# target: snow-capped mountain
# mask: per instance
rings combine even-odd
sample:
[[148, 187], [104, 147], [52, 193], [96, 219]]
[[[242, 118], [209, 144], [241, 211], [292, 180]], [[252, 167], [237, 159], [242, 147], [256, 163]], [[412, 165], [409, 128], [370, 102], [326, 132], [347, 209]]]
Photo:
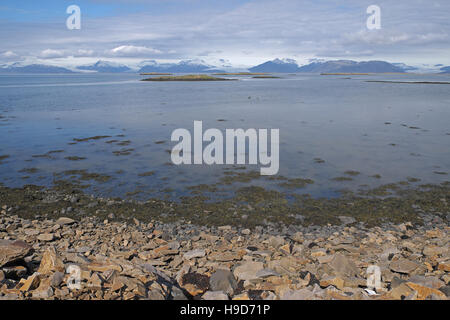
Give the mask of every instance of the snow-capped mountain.
[[100, 60], [95, 63], [96, 64], [91, 65], [79, 66], [77, 68], [78, 70], [89, 71], [95, 71], [101, 73], [115, 73], [128, 72], [132, 71], [132, 69], [125, 65], [107, 61]]
[[181, 73], [202, 73], [223, 72], [223, 70], [219, 70], [214, 66], [208, 64], [202, 60], [184, 60], [177, 63], [159, 63], [153, 60], [149, 60], [151, 61], [146, 61], [139, 71], [139, 72], [143, 73], [156, 72]]
[[54, 66], [39, 64], [34, 64], [24, 65], [20, 63], [14, 63], [9, 65], [2, 65], [0, 68], [0, 73], [42, 73], [40, 74], [47, 73], [72, 73], [74, 72], [66, 68]]
[[402, 73], [406, 71], [402, 67], [383, 61], [366, 61], [358, 62], [350, 60], [333, 60], [335, 61], [315, 62], [303, 66], [299, 68], [298, 72], [325, 73], [385, 73], [389, 72]]
[[248, 69], [250, 70], [248, 71], [255, 72], [265, 72], [288, 73], [297, 72], [299, 71], [299, 67], [296, 61], [292, 59], [280, 59], [276, 59], [271, 61], [268, 61], [264, 63]]

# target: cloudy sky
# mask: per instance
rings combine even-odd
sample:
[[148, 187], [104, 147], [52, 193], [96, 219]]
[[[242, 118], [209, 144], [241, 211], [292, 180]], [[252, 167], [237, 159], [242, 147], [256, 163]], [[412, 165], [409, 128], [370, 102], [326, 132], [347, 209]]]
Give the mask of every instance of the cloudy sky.
[[[445, 0], [205, 0], [22, 0], [0, 0], [0, 64], [20, 61], [24, 63], [40, 63], [69, 66], [91, 63], [100, 59], [135, 65], [139, 64], [142, 60], [177, 61], [184, 59], [201, 59], [213, 64], [230, 64], [234, 66], [250, 66], [276, 58], [292, 58], [303, 64], [312, 59], [326, 59], [383, 60], [411, 64], [450, 65], [450, 1]], [[369, 5], [378, 5], [381, 9], [381, 30], [367, 30], [366, 21], [369, 16], [366, 11]], [[67, 30], [67, 7], [74, 4], [81, 8], [81, 30]]]

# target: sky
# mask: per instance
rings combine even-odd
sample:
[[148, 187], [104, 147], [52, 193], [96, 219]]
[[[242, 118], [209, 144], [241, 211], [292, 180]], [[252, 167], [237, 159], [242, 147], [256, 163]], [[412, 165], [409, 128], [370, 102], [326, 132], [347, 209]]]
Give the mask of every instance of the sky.
[[[63, 66], [78, 66], [104, 60], [136, 66], [146, 61], [173, 62], [190, 59], [201, 60], [217, 66], [249, 67], [276, 58], [294, 58], [301, 65], [316, 59], [332, 60], [347, 59], [362, 61], [379, 60], [417, 65], [422, 64], [433, 66], [439, 64], [450, 65], [450, 1], [445, 0], [211, 0], [40, 0], [0, 0], [0, 64], [19, 62], [24, 64], [39, 63]], [[67, 15], [66, 10], [69, 5], [78, 5], [81, 11], [81, 30], [69, 30], [66, 26]], [[372, 30], [367, 29], [366, 22], [370, 15], [366, 11], [371, 4], [381, 8], [381, 29]]]

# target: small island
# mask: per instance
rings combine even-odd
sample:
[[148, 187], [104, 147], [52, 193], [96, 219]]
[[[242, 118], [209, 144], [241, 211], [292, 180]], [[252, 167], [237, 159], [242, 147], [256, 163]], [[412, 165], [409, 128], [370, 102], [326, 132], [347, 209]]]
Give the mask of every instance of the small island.
[[143, 79], [140, 81], [224, 81], [237, 80], [235, 79], [230, 79], [214, 77], [209, 75], [182, 75], [180, 76], [166, 76], [156, 77]]
[[168, 73], [154, 72], [149, 72], [147, 73], [140, 73], [140, 75], [172, 75], [172, 73]]
[[280, 77], [268, 75], [261, 75], [259, 76], [254, 76], [251, 78], [258, 79], [280, 79]]
[[355, 73], [349, 72], [351, 73], [321, 73], [321, 75], [371, 75], [368, 73]]
[[243, 72], [239, 72], [237, 73], [216, 73], [213, 75], [220, 75], [225, 76], [223, 75], [234, 76], [251, 76], [256, 75], [254, 76], [261, 75], [268, 75], [268, 73], [261, 73]]

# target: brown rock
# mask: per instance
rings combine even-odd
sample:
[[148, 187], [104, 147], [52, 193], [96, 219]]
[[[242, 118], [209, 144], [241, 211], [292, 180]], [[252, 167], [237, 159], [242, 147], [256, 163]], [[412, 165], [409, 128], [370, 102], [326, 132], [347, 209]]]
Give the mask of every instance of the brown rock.
[[445, 271], [446, 272], [450, 272], [450, 262], [442, 262], [438, 264], [438, 269], [441, 270]]
[[39, 286], [40, 282], [40, 278], [38, 273], [35, 273], [26, 279], [27, 280], [23, 279], [22, 278], [18, 285], [19, 286], [19, 291], [24, 292], [25, 292], [36, 289]]
[[66, 270], [62, 261], [58, 256], [54, 247], [49, 247], [45, 252], [41, 261], [38, 271], [41, 274], [48, 274], [52, 272], [63, 272]]
[[401, 259], [394, 261], [390, 264], [390, 269], [395, 272], [407, 274], [411, 273], [413, 271], [419, 267], [418, 264], [412, 261], [402, 258]]
[[388, 293], [391, 298], [394, 299], [398, 300], [402, 300], [404, 299], [413, 293], [413, 290], [408, 286], [404, 283], [402, 283], [394, 288]]
[[32, 248], [26, 243], [22, 241], [18, 241], [0, 240], [0, 268], [7, 264], [20, 260], [27, 256], [31, 251]]
[[55, 238], [54, 234], [50, 233], [43, 233], [45, 234], [41, 234], [38, 236], [37, 237], [38, 240], [41, 241], [49, 242], [54, 240]]
[[120, 265], [106, 262], [105, 263], [97, 262], [92, 262], [94, 263], [90, 263], [87, 267], [89, 270], [99, 272], [104, 272], [112, 270], [115, 270], [119, 272], [122, 272], [122, 268]]
[[70, 218], [64, 217], [59, 218], [56, 222], [56, 224], [63, 226], [64, 225], [70, 225], [75, 223], [76, 221]]
[[412, 289], [417, 292], [417, 299], [420, 300], [424, 300], [431, 295], [436, 295], [436, 296], [441, 298], [446, 299], [446, 296], [442, 291], [424, 286], [421, 285], [416, 283], [410, 282], [405, 283]]

